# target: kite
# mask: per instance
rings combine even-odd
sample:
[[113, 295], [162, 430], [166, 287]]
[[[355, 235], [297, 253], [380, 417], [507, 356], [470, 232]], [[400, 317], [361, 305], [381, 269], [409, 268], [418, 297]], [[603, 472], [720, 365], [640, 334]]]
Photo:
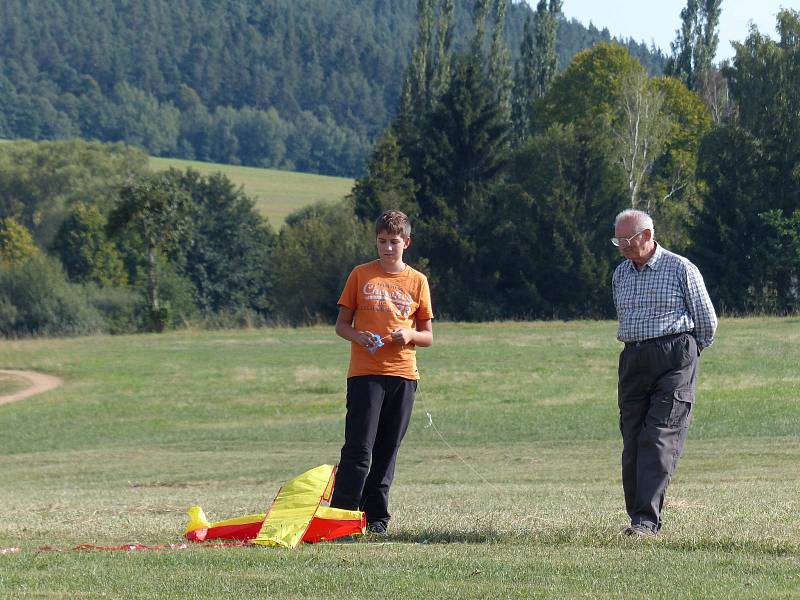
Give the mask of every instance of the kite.
[[312, 543], [331, 540], [350, 535], [364, 535], [366, 530], [366, 518], [363, 512], [329, 507], [335, 481], [336, 467], [331, 465], [322, 465], [305, 472], [282, 486], [267, 513], [244, 516], [213, 523], [208, 521], [201, 507], [193, 506], [187, 511], [190, 521], [184, 534], [188, 540], [198, 542], [215, 539], [231, 539], [245, 541], [259, 545], [295, 548], [302, 542]]

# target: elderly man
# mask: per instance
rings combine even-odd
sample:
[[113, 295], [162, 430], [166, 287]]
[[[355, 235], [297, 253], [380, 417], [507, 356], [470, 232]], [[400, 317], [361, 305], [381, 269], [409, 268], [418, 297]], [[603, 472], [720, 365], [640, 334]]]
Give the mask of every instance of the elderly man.
[[715, 312], [698, 269], [689, 260], [665, 249], [656, 242], [653, 221], [646, 212], [625, 209], [615, 219], [615, 236], [611, 240], [625, 258], [613, 273], [613, 296], [619, 320], [618, 339], [626, 344], [619, 358], [618, 398], [623, 442], [622, 477], [626, 508], [632, 524], [623, 532], [628, 535], [652, 536], [658, 533], [662, 525], [661, 515], [666, 489], [682, 452], [692, 412], [699, 356], [703, 349], [712, 344], [717, 324]]

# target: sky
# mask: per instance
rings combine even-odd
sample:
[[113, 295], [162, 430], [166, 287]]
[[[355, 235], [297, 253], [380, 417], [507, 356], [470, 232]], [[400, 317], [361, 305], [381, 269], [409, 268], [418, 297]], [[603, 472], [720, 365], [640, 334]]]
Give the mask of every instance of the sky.
[[[599, 29], [607, 27], [612, 36], [626, 39], [630, 37], [639, 42], [644, 41], [648, 46], [652, 42], [666, 54], [670, 54], [670, 44], [675, 38], [677, 30], [680, 26], [680, 13], [686, 4], [686, 0], [563, 0], [562, 11], [567, 19], [575, 18], [586, 26], [591, 22]], [[775, 27], [777, 12], [782, 8], [800, 9], [800, 0], [722, 0], [719, 30], [719, 43], [715, 62], [733, 57], [734, 52], [729, 41], [744, 41], [748, 34], [750, 21], [754, 23], [760, 32], [774, 39], [778, 38]], [[535, 10], [536, 0], [528, 0]]]

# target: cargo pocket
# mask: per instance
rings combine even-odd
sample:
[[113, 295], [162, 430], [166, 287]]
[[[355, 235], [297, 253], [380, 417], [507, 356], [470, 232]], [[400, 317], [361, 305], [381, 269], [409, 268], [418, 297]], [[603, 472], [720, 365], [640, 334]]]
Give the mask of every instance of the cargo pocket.
[[690, 390], [676, 390], [671, 393], [658, 398], [652, 411], [652, 416], [658, 424], [664, 425], [670, 428], [678, 428], [688, 426], [689, 418], [691, 411], [694, 398]]

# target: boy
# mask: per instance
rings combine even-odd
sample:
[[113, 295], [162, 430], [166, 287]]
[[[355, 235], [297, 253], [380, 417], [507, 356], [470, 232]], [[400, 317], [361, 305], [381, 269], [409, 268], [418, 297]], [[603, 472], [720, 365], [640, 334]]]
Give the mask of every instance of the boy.
[[419, 376], [416, 367], [416, 346], [429, 347], [433, 342], [432, 323], [433, 315], [427, 278], [403, 262], [403, 253], [411, 243], [411, 229], [408, 217], [400, 211], [388, 210], [377, 219], [375, 228], [378, 260], [357, 266], [351, 273], [338, 302], [339, 312], [335, 330], [339, 336], [351, 342], [351, 357], [347, 377], [347, 406], [345, 434], [331, 505], [338, 508], [364, 511], [370, 533], [385, 534], [389, 520], [388, 497], [399, 447], [409, 423]]

